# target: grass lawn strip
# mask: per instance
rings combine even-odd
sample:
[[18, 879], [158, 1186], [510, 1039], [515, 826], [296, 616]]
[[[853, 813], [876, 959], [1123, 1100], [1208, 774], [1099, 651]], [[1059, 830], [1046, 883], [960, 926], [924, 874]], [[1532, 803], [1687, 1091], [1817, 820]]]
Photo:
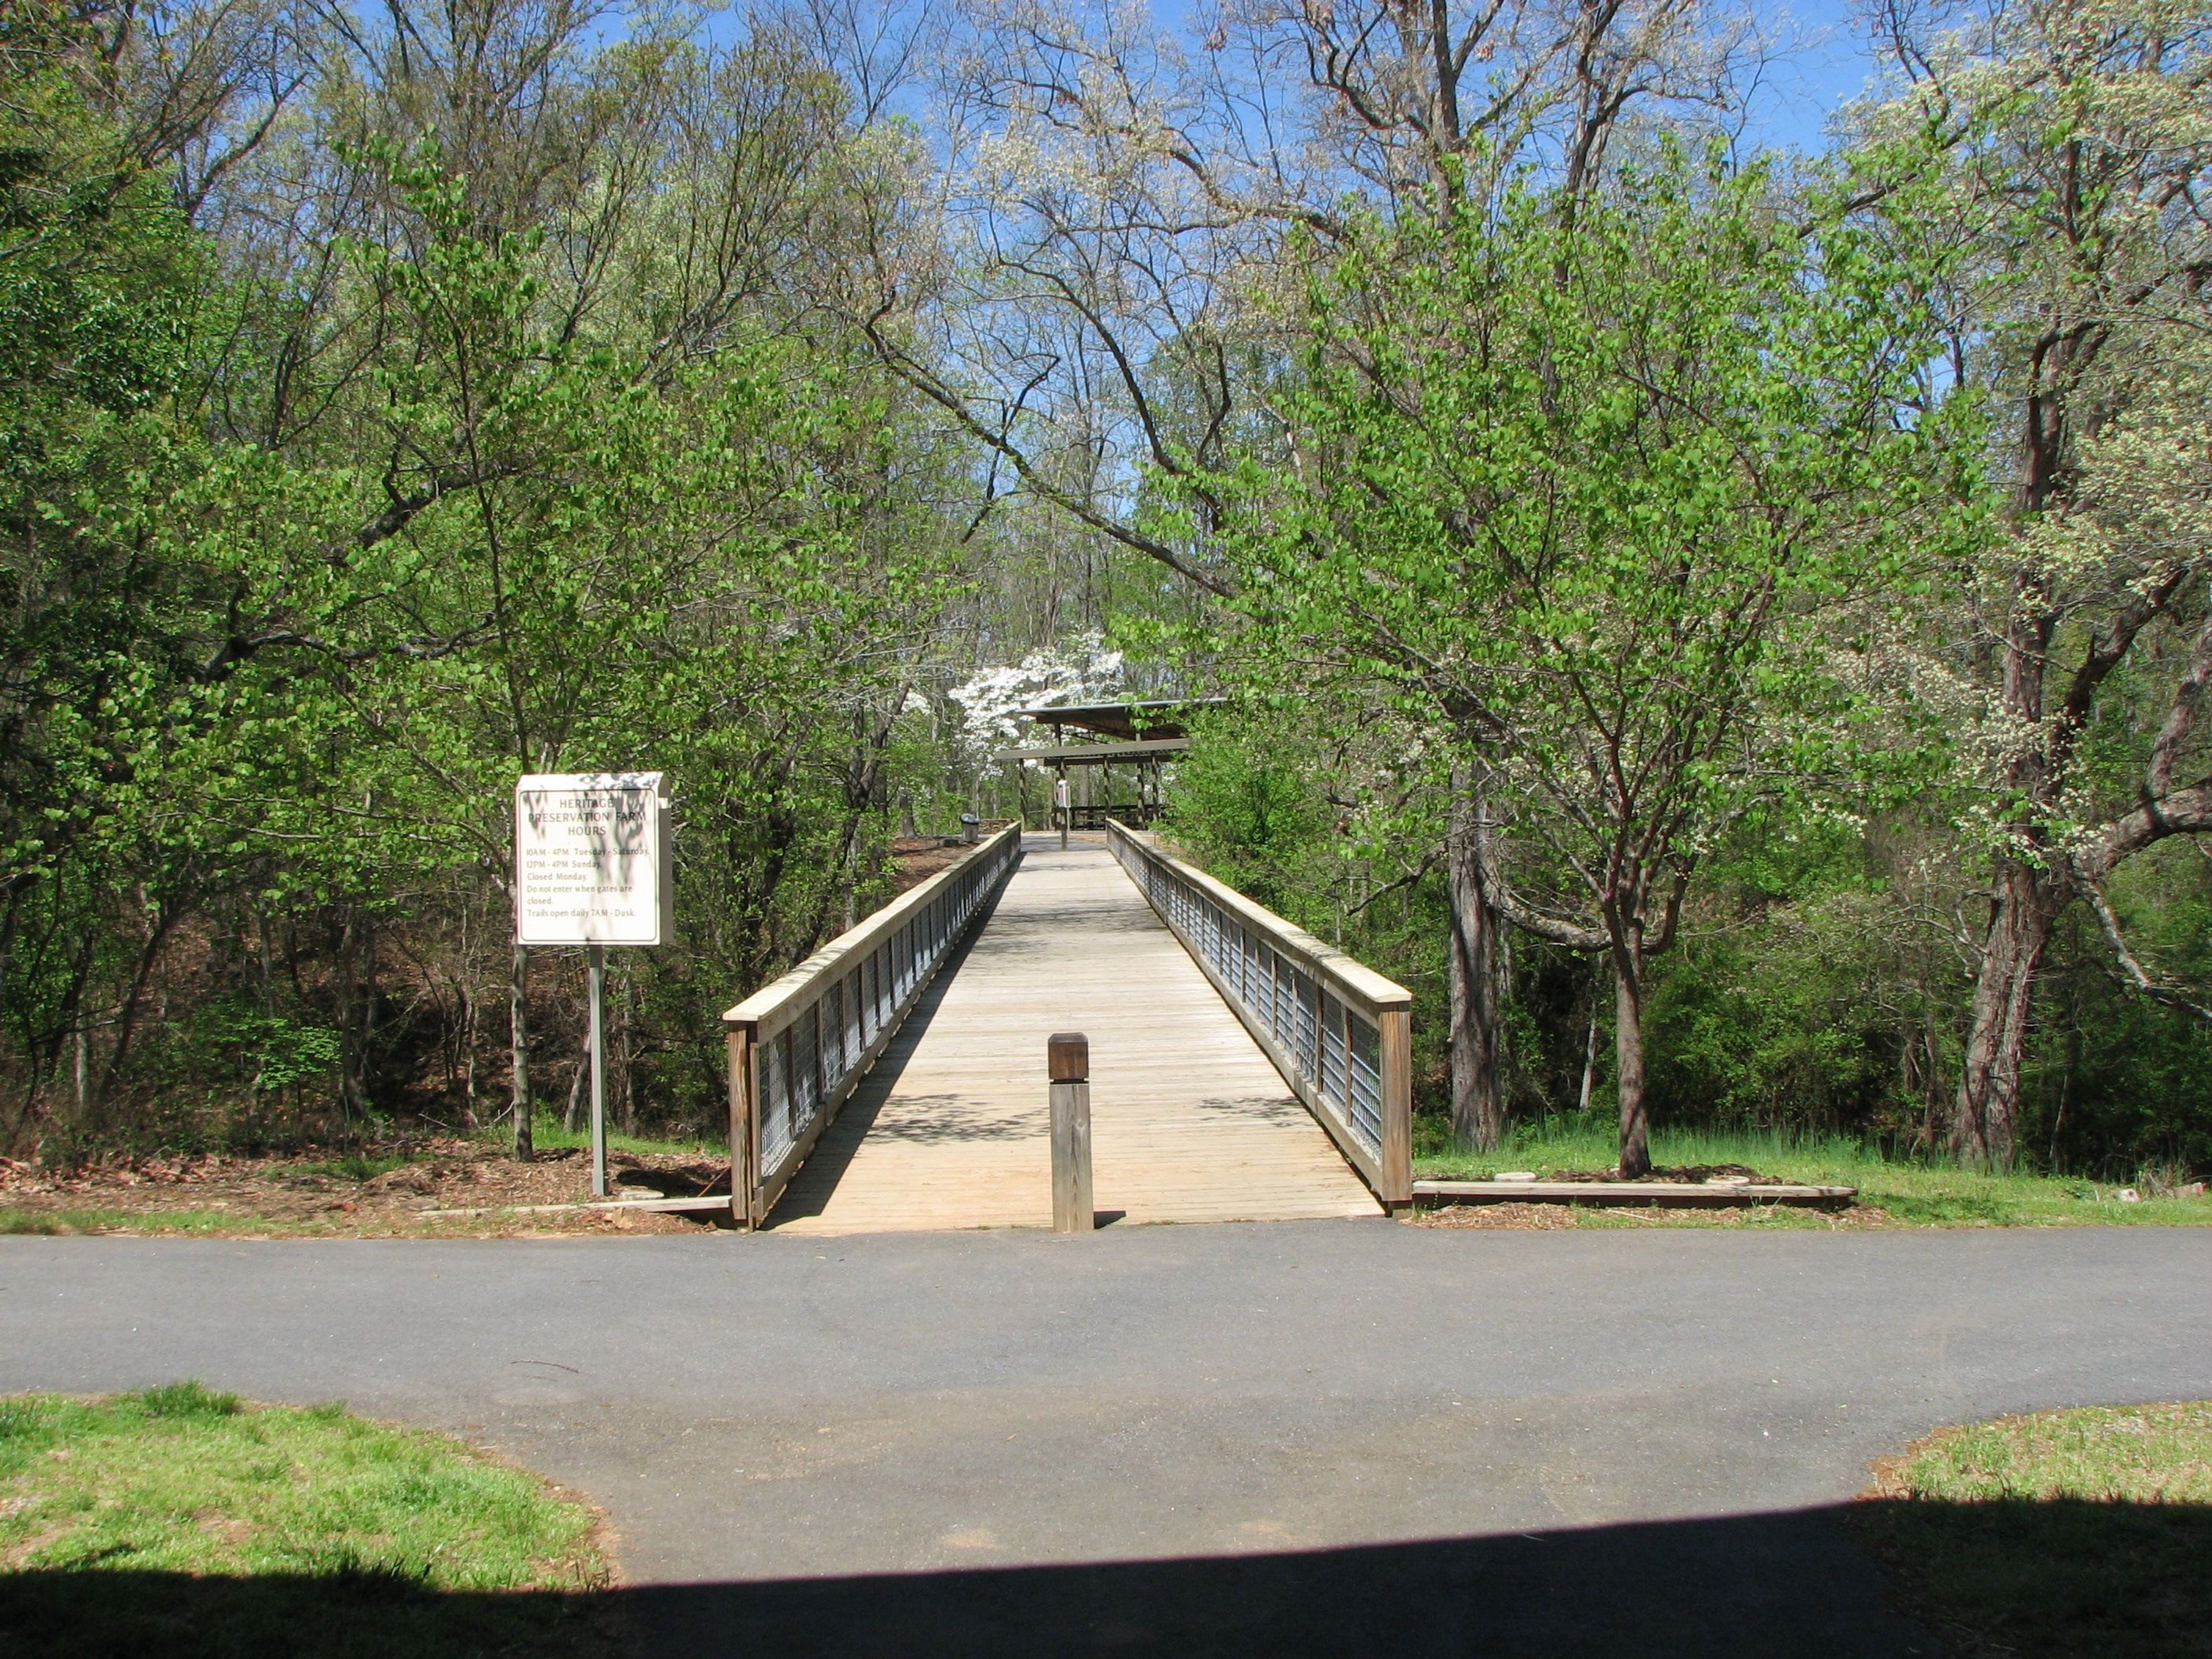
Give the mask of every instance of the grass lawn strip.
[[[2212, 1224], [2212, 1199], [2149, 1195], [2130, 1203], [2118, 1195], [2129, 1188], [2148, 1195], [2172, 1186], [2172, 1172], [2143, 1171], [2120, 1183], [2025, 1173], [1982, 1175], [1950, 1165], [1887, 1158], [1851, 1139], [1662, 1129], [1652, 1135], [1652, 1161], [1662, 1166], [1746, 1166], [1777, 1181], [1858, 1188], [1858, 1200], [1842, 1214], [1786, 1213], [1778, 1206], [1735, 1213], [1627, 1209], [1609, 1212], [1577, 1206], [1573, 1211], [1577, 1226], [1778, 1226], [1811, 1228], [1860, 1225]], [[1547, 1178], [1558, 1170], [1602, 1170], [1617, 1160], [1617, 1146], [1608, 1128], [1592, 1121], [1559, 1117], [1519, 1127], [1498, 1151], [1486, 1153], [1451, 1146], [1444, 1125], [1422, 1119], [1415, 1150], [1415, 1176], [1425, 1179], [1489, 1179], [1504, 1171], [1531, 1170]]]
[[1940, 1626], [1954, 1648], [1968, 1654], [2160, 1659], [2212, 1653], [2212, 1401], [2049, 1411], [1942, 1430], [1877, 1467], [1875, 1484], [1853, 1511], [1863, 1537], [1898, 1576], [1911, 1608]]
[[611, 1649], [593, 1595], [610, 1578], [597, 1516], [587, 1505], [443, 1436], [374, 1423], [331, 1407], [251, 1407], [189, 1382], [91, 1401], [40, 1394], [0, 1401], [0, 1650], [65, 1658], [130, 1651], [198, 1655], [299, 1652], [306, 1620], [321, 1627], [313, 1650], [398, 1659], [432, 1654], [599, 1655]]

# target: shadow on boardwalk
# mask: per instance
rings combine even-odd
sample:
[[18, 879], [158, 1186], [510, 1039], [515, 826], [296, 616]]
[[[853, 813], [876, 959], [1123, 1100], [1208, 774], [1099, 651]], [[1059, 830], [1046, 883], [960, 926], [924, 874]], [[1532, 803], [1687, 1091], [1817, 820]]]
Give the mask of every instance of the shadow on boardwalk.
[[891, 1138], [926, 1143], [1009, 1137], [1023, 1133], [1026, 1126], [1020, 1116], [1002, 1113], [995, 1119], [951, 1110], [961, 1104], [957, 1096], [917, 1095], [908, 1097], [924, 1112], [920, 1120], [878, 1126], [884, 1105], [895, 1091], [959, 972], [974, 951], [1006, 895], [1002, 885], [975, 921], [967, 937], [943, 963], [809, 1157], [805, 1179], [787, 1190], [772, 1218], [775, 1223], [820, 1213], [857, 1154], [863, 1140], [873, 1131]]

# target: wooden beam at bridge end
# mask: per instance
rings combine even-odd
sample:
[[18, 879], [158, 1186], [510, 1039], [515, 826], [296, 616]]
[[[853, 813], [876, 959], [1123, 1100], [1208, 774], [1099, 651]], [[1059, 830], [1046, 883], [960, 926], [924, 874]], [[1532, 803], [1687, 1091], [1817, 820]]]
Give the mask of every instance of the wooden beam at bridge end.
[[757, 1146], [756, 1050], [749, 1027], [732, 1025], [727, 1030], [729, 1141], [731, 1169], [730, 1213], [733, 1224], [750, 1229], [759, 1228], [763, 1218], [759, 1213], [760, 1185], [754, 1149]]
[[1411, 1011], [1406, 1007], [1379, 1012], [1382, 1190], [1376, 1195], [1391, 1209], [1410, 1205], [1413, 1197], [1411, 1129], [1412, 1083]]

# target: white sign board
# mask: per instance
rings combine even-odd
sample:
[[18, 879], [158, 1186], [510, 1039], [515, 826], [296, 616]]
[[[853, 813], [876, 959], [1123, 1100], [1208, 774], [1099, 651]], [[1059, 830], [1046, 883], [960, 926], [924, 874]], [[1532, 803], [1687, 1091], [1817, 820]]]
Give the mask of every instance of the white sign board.
[[668, 856], [668, 802], [662, 798], [660, 773], [531, 775], [520, 779], [515, 794], [515, 942], [526, 945], [655, 945], [667, 941], [672, 931], [672, 884]]

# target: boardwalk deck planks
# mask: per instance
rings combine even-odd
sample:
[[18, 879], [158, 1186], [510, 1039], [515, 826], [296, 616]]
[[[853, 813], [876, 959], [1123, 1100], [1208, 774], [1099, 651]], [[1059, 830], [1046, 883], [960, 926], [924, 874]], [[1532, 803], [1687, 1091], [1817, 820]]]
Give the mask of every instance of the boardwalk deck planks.
[[1084, 1030], [1091, 1039], [1091, 1136], [1096, 1208], [1133, 1223], [1377, 1216], [1380, 1206], [1097, 837], [1079, 839], [1064, 854], [1054, 837], [1035, 836], [996, 908], [961, 960], [949, 966], [799, 1170], [769, 1219], [776, 1231], [817, 1233], [1051, 1225], [1052, 1197], [1045, 1042], [1054, 1031]]

